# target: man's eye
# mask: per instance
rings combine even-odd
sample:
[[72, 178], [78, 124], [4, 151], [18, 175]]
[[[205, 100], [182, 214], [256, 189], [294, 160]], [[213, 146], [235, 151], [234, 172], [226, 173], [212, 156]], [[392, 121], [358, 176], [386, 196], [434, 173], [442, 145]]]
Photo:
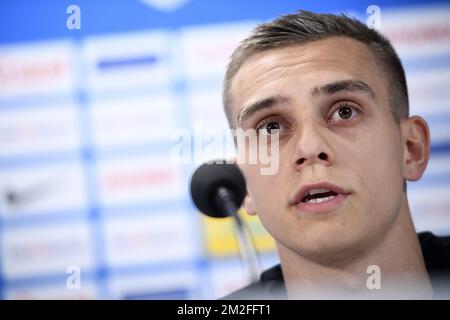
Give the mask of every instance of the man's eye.
[[330, 122], [334, 122], [343, 120], [347, 120], [353, 118], [359, 114], [360, 112], [357, 108], [349, 104], [341, 104], [332, 114], [330, 118]]
[[285, 127], [279, 120], [275, 119], [267, 119], [258, 124], [256, 129], [259, 135], [260, 134], [265, 134], [270, 135], [274, 134], [278, 132], [280, 134], [285, 131]]

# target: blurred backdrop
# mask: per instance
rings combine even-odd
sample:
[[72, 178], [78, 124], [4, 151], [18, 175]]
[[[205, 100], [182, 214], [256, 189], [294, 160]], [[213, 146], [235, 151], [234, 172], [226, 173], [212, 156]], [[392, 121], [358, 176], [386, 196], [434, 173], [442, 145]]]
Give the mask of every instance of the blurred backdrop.
[[[196, 211], [190, 202], [188, 188], [190, 175], [201, 161], [217, 155], [217, 150], [208, 148], [209, 140], [199, 142], [206, 151], [195, 163], [174, 162], [174, 147], [180, 141], [175, 132], [193, 132], [200, 127], [206, 130], [219, 130], [228, 128], [221, 107], [221, 83], [228, 57], [237, 44], [256, 24], [299, 9], [336, 13], [345, 12], [365, 21], [370, 20], [374, 12], [369, 5], [379, 5], [381, 31], [389, 37], [399, 52], [407, 72], [412, 114], [420, 114], [430, 123], [432, 143], [432, 155], [428, 170], [422, 180], [407, 186], [417, 230], [430, 230], [437, 234], [450, 234], [450, 1], [314, 1], [146, 0], [46, 1], [0, 0], [0, 296], [4, 299], [26, 298], [135, 299], [192, 299], [217, 298], [247, 283], [238, 255], [231, 222], [206, 219]], [[256, 218], [247, 218], [262, 266], [267, 267], [278, 262], [273, 241]]]

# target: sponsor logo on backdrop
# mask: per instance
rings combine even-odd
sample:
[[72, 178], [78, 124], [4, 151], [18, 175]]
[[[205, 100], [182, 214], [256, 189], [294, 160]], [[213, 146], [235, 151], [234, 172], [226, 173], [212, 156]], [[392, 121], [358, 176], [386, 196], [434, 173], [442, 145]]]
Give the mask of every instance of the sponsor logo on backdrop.
[[42, 94], [68, 92], [73, 89], [74, 79], [71, 57], [72, 51], [71, 45], [66, 43], [54, 44], [39, 44], [16, 46], [11, 46], [0, 48], [0, 98], [26, 95], [31, 94]]

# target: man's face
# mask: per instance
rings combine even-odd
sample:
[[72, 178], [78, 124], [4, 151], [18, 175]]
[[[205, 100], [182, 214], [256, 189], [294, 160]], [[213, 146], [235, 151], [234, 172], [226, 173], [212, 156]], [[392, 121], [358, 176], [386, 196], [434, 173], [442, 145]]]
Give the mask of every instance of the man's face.
[[[279, 169], [275, 175], [261, 175], [259, 164], [242, 164], [241, 168], [245, 175], [250, 199], [247, 209], [256, 212], [267, 229], [277, 241], [279, 249], [292, 251], [313, 259], [344, 257], [345, 253], [363, 250], [383, 236], [394, 222], [402, 205], [404, 195], [402, 189], [403, 182], [402, 169], [403, 152], [401, 132], [389, 108], [388, 83], [379, 66], [366, 46], [350, 38], [337, 37], [299, 45], [265, 51], [251, 56], [243, 65], [236, 75], [231, 85], [232, 111], [237, 127], [245, 129], [257, 129], [262, 134], [279, 133]], [[317, 196], [302, 197], [311, 191], [323, 193]]]

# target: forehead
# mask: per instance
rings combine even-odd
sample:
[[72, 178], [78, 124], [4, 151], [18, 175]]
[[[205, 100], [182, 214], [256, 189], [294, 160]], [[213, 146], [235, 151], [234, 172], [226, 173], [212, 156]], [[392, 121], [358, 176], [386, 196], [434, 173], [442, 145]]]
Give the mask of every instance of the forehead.
[[246, 60], [233, 79], [230, 89], [234, 114], [245, 105], [268, 94], [283, 94], [282, 90], [288, 90], [293, 86], [297, 92], [309, 92], [312, 87], [331, 81], [346, 79], [358, 79], [369, 84], [376, 94], [383, 95], [384, 88], [382, 76], [372, 53], [366, 45], [355, 40], [345, 37], [335, 37], [333, 38], [259, 52], [251, 56]]

